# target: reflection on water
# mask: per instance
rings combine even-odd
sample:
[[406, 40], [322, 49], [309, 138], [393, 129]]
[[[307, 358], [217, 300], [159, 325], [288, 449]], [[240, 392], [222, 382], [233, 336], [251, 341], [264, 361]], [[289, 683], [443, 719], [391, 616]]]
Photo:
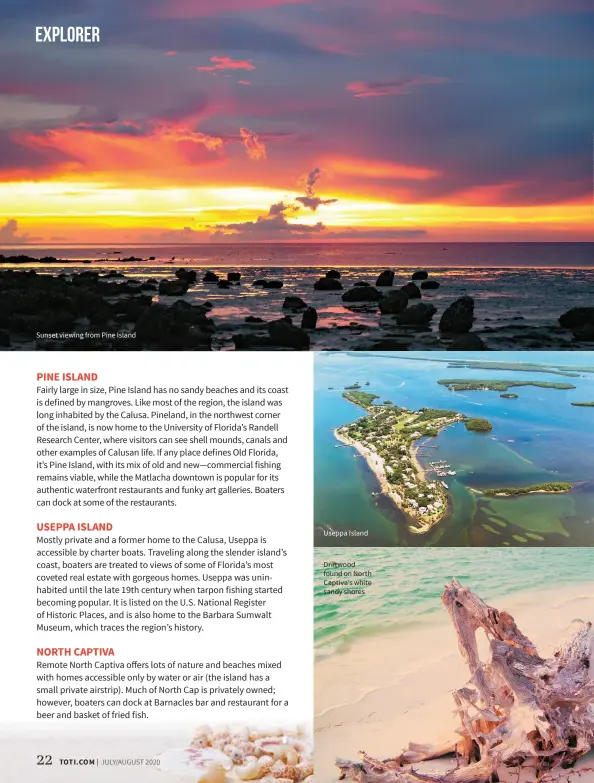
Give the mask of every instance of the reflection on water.
[[[209, 301], [213, 304], [212, 317], [221, 329], [215, 338], [216, 347], [225, 348], [231, 346], [230, 332], [241, 327], [248, 315], [268, 320], [281, 316], [285, 295], [298, 295], [318, 310], [318, 325], [323, 332], [312, 336], [314, 348], [367, 348], [372, 339], [388, 337], [405, 338], [410, 347], [431, 350], [441, 347], [437, 342], [436, 324], [440, 313], [457, 297], [468, 294], [475, 298], [476, 328], [491, 347], [571, 347], [571, 335], [554, 333], [558, 317], [570, 307], [590, 304], [594, 293], [594, 244], [454, 244], [446, 246], [429, 244], [344, 244], [330, 245], [302, 245], [173, 246], [161, 248], [127, 248], [122, 254], [145, 258], [154, 254], [155, 261], [122, 262], [115, 256], [103, 259], [98, 248], [26, 249], [27, 254], [40, 256], [51, 254], [61, 258], [92, 258], [106, 270], [115, 270], [135, 279], [169, 278], [180, 265], [199, 269], [199, 279], [182, 298], [193, 303]], [[360, 305], [345, 307], [341, 299], [342, 291], [313, 291], [313, 284], [330, 267], [340, 269], [345, 289], [360, 280], [374, 284], [379, 272], [388, 267], [396, 272], [395, 286], [406, 283], [415, 269], [430, 268], [432, 277], [442, 284], [439, 289], [423, 291], [424, 299], [436, 305], [438, 313], [431, 330], [416, 333], [396, 326], [392, 317], [380, 317], [376, 306]], [[225, 276], [230, 268], [242, 271], [242, 284], [225, 290], [201, 282], [200, 267], [214, 270]], [[51, 273], [87, 271], [93, 266], [75, 264], [36, 265], [36, 270]], [[252, 282], [263, 277], [283, 280], [282, 290], [254, 288]], [[534, 327], [547, 328], [547, 333], [533, 334]], [[155, 297], [155, 301], [172, 302], [172, 297]], [[12, 252], [23, 253], [23, 247]]]

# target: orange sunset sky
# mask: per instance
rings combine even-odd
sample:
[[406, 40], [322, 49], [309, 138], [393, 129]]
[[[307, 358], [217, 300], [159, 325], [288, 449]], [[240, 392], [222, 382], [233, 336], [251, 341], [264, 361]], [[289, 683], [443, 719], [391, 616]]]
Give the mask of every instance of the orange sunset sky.
[[[131, 244], [249, 241], [592, 241], [594, 103], [594, 4], [588, 0], [259, 0], [54, 0], [6, 1], [0, 10], [0, 245]], [[35, 25], [99, 25], [102, 41], [96, 45], [35, 44]]]

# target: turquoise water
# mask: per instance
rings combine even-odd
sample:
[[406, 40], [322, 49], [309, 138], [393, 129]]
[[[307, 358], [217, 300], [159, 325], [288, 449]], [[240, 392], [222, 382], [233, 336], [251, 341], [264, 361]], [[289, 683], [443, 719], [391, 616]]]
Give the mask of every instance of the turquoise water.
[[[531, 549], [478, 548], [471, 550], [445, 548], [427, 549], [369, 548], [317, 548], [315, 552], [315, 655], [328, 655], [345, 649], [359, 638], [419, 627], [447, 617], [440, 599], [445, 583], [454, 576], [489, 603], [511, 594], [594, 581], [594, 550], [589, 548]], [[358, 568], [371, 570], [374, 574], [364, 596], [324, 595], [324, 562], [356, 562]]]
[[[533, 362], [586, 367], [594, 364], [589, 354], [498, 352], [494, 354], [454, 354], [445, 361], [433, 361], [424, 354], [373, 354], [361, 353], [323, 353], [315, 356], [315, 542], [317, 546], [360, 546], [363, 542], [369, 546], [594, 546], [594, 409], [571, 406], [572, 401], [594, 401], [594, 374], [581, 371], [578, 377], [566, 377], [552, 373], [448, 367], [448, 362], [458, 359], [505, 362]], [[451, 501], [449, 515], [424, 537], [408, 533], [404, 514], [379, 492], [379, 484], [365, 462], [352, 448], [337, 447], [333, 429], [358, 418], [363, 412], [341, 396], [345, 386], [357, 381], [371, 384], [364, 389], [409, 409], [431, 407], [452, 409], [468, 415], [486, 418], [494, 425], [491, 434], [469, 433], [461, 423], [453, 426], [421, 445], [420, 460], [425, 466], [437, 459], [445, 459], [458, 474], [447, 479]], [[452, 392], [436, 381], [447, 378], [568, 382], [576, 386], [572, 391], [525, 387], [510, 389], [519, 399], [502, 399], [497, 391]], [[539, 494], [513, 498], [486, 498], [470, 490], [524, 485], [566, 480], [575, 484], [572, 492], [555, 496]], [[354, 536], [331, 538], [328, 531], [369, 531], [364, 540]]]

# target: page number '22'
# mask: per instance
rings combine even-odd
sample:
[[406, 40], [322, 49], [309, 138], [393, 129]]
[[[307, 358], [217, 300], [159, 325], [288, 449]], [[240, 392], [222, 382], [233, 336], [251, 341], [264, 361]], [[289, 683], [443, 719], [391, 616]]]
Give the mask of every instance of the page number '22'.
[[37, 755], [37, 765], [52, 765], [52, 756], [50, 755]]

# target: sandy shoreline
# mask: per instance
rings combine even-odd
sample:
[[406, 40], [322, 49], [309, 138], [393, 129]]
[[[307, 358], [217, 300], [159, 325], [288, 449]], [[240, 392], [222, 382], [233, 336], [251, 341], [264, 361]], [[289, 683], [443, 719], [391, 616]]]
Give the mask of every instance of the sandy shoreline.
[[385, 473], [384, 460], [376, 454], [365, 448], [360, 443], [340, 434], [339, 428], [334, 430], [334, 435], [340, 442], [357, 450], [361, 456], [365, 459], [367, 464], [375, 475], [380, 485], [382, 492], [389, 497], [397, 506], [402, 511], [402, 500], [400, 495], [391, 487], [386, 478]]
[[[455, 725], [451, 692], [467, 683], [469, 673], [457, 649], [457, 638], [444, 609], [421, 624], [412, 624], [400, 632], [361, 638], [346, 650], [316, 661], [316, 702], [315, 709], [316, 779], [318, 783], [329, 783], [338, 779], [334, 762], [337, 756], [356, 760], [358, 751], [363, 750], [376, 757], [385, 758], [397, 754], [411, 742], [431, 743], [450, 734]], [[492, 600], [492, 604], [513, 614], [521, 630], [536, 644], [541, 655], [550, 655], [574, 619], [594, 620], [594, 582], [551, 590], [527, 592]], [[421, 764], [426, 770], [443, 768], [444, 761]], [[580, 762], [580, 766], [594, 766], [591, 755]], [[581, 779], [594, 783], [594, 773], [586, 773]], [[480, 648], [485, 654], [484, 636], [479, 634]]]

